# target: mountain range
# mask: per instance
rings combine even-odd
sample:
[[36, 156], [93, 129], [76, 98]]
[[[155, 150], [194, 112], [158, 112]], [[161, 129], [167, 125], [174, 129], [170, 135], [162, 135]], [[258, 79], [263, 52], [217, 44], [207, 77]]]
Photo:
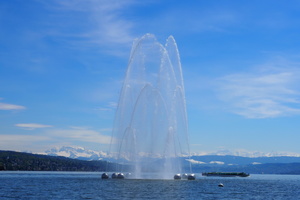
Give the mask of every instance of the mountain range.
[[[190, 157], [182, 157], [183, 162], [191, 163], [191, 164], [196, 166], [198, 165], [202, 166], [209, 165], [227, 166], [240, 165], [254, 165], [270, 163], [300, 163], [300, 156], [271, 156], [267, 156], [251, 157], [231, 155], [225, 155], [223, 150], [222, 154], [216, 155], [193, 155]], [[100, 151], [89, 150], [82, 147], [70, 146], [61, 146], [63, 147], [58, 147], [47, 150], [42, 154], [53, 156], [61, 156], [69, 158], [84, 160], [110, 160], [110, 158], [106, 152]], [[273, 155], [278, 155], [277, 153]]]
[[194, 172], [200, 172], [221, 171], [225, 171], [229, 172], [234, 171], [251, 173], [256, 174], [300, 174], [300, 157], [281, 156], [269, 157], [257, 157], [253, 158], [237, 156], [233, 156], [227, 155], [228, 156], [208, 155], [204, 156], [192, 156], [191, 158], [183, 160], [183, 167], [187, 172], [190, 166]]
[[82, 147], [72, 146], [61, 146], [63, 147], [58, 147], [47, 150], [43, 153], [42, 154], [53, 156], [61, 156], [69, 158], [84, 160], [101, 160], [108, 157], [108, 154], [102, 151], [95, 151], [86, 149]]
[[[194, 155], [190, 157], [180, 157], [181, 161], [184, 171], [189, 171], [191, 166], [193, 172], [198, 172], [198, 173], [206, 171], [244, 171], [248, 173], [255, 173], [259, 174], [263, 173], [280, 174], [300, 174], [300, 156], [269, 156], [262, 156], [254, 157], [250, 157], [231, 155], [223, 155], [225, 152], [218, 153], [220, 155]], [[64, 147], [50, 149], [45, 152], [46, 155], [57, 156], [62, 156], [70, 158], [88, 161], [102, 160], [107, 161], [114, 162], [116, 161], [109, 157], [107, 153], [84, 149], [83, 147], [79, 147], [63, 146]]]
[[[0, 170], [10, 170], [57, 171], [65, 170], [69, 171], [96, 171], [103, 170], [105, 168], [113, 170], [116, 166], [111, 158], [104, 152], [98, 152], [90, 150], [87, 150], [81, 147], [69, 147], [65, 146], [60, 148], [55, 148], [45, 151], [44, 155], [38, 154], [33, 154], [16, 152], [0, 151]], [[263, 173], [268, 174], [300, 174], [300, 157], [292, 156], [255, 157], [247, 157], [228, 155], [202, 155], [202, 156], [180, 157], [181, 160], [183, 171], [189, 172], [191, 168], [194, 173], [214, 171], [228, 171], [245, 172], [255, 174], [259, 174]], [[158, 158], [156, 162], [163, 162], [163, 160]]]

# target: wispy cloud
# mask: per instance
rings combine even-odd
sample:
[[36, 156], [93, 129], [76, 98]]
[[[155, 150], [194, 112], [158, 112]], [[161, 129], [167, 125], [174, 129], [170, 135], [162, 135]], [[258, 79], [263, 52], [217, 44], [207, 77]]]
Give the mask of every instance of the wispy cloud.
[[[132, 41], [134, 37], [131, 32], [131, 29], [134, 27], [133, 22], [126, 18], [122, 15], [123, 11], [136, 2], [132, 0], [117, 1], [119, 0], [101, 0], [97, 1], [93, 0], [88, 0], [84, 1], [80, 0], [75, 0], [73, 1], [56, 1], [56, 6], [50, 5], [48, 3], [44, 3], [50, 8], [63, 13], [70, 12], [74, 14], [72, 16], [76, 15], [83, 16], [77, 21], [76, 25], [77, 27], [83, 26], [85, 31], [78, 31], [78, 29], [79, 28], [75, 28], [76, 31], [70, 32], [66, 32], [66, 28], [62, 28], [60, 33], [56, 32], [56, 34], [64, 35], [70, 39], [75, 37], [74, 44], [75, 44], [81, 41], [78, 39], [84, 40], [84, 45], [80, 42], [80, 46], [86, 46], [87, 43], [104, 47], [107, 53], [114, 53], [114, 49], [115, 45], [131, 45]], [[73, 27], [74, 23], [69, 21], [65, 21], [60, 25], [64, 27], [67, 26]], [[65, 16], [68, 18], [68, 15]]]
[[0, 146], [2, 150], [14, 150], [25, 151], [23, 150], [28, 149], [35, 150], [33, 149], [38, 148], [42, 149], [45, 148], [45, 144], [39, 144], [42, 142], [48, 142], [50, 138], [46, 136], [32, 135], [23, 135], [1, 134], [0, 137]]
[[212, 164], [216, 164], [223, 165], [226, 163], [219, 161], [212, 161], [208, 163]]
[[78, 127], [74, 127], [71, 129], [61, 129], [48, 131], [46, 134], [50, 137], [63, 138], [68, 139], [85, 142], [89, 142], [103, 144], [110, 144], [111, 140], [111, 137], [106, 135], [104, 135], [99, 132], [89, 129], [83, 127], [79, 128]]
[[0, 102], [0, 110], [22, 110], [27, 108], [25, 106], [17, 105], [13, 104], [3, 103]]
[[300, 114], [300, 68], [299, 70], [300, 63], [282, 62], [278, 64], [270, 63], [262, 66], [257, 70], [247, 73], [232, 74], [224, 77], [218, 80], [219, 86], [219, 95], [223, 101], [229, 105], [229, 109], [233, 112], [248, 118], [264, 118], [277, 117]]
[[104, 111], [112, 111], [116, 110], [116, 109], [118, 105], [118, 103], [114, 102], [109, 102], [107, 106], [103, 107], [97, 108], [97, 110]]
[[38, 124], [34, 123], [23, 123], [21, 124], [15, 124], [16, 128], [17, 127], [23, 128], [29, 130], [33, 130], [39, 128], [45, 128], [54, 127], [51, 125]]
[[186, 159], [186, 161], [191, 162], [193, 164], [207, 164], [205, 162], [199, 161], [192, 159]]

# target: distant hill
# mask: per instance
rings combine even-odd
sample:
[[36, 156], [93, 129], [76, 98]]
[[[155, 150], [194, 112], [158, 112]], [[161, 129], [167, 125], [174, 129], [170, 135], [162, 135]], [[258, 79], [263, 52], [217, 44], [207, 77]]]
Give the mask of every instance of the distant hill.
[[209, 165], [213, 164], [226, 165], [241, 165], [256, 164], [277, 163], [296, 163], [296, 162], [300, 163], [300, 157], [283, 156], [265, 157], [247, 157], [235, 156], [227, 155], [223, 156], [215, 155], [206, 155], [202, 156], [191, 156], [190, 158], [190, 162], [197, 164]]
[[300, 157], [290, 157], [286, 156], [272, 157], [260, 157], [254, 158], [235, 156], [224, 156], [209, 155], [205, 156], [193, 156], [189, 159], [185, 158], [182, 160], [184, 168], [188, 171], [191, 164], [193, 172], [199, 173], [203, 172], [216, 171], [228, 171], [226, 172], [235, 171], [233, 172], [241, 171], [249, 173], [260, 174], [264, 173], [267, 174], [300, 174]]
[[[300, 163], [266, 163], [268, 164], [248, 165], [231, 165], [233, 166], [225, 165], [214, 165], [216, 166], [208, 165], [192, 165], [192, 170], [194, 173], [211, 172], [246, 172], [252, 174], [289, 174], [300, 175]], [[187, 166], [185, 168], [187, 172], [189, 169]]]
[[10, 151], [4, 151], [0, 150], [0, 170], [7, 170], [38, 171], [106, 171], [106, 167], [108, 171], [114, 171], [121, 166], [119, 165], [104, 161], [87, 161], [75, 159], [68, 158], [59, 156], [53, 156], [25, 153]]
[[[191, 161], [195, 161], [193, 164], [199, 163], [212, 165], [216, 164], [233, 165], [243, 165], [252, 164], [279, 163], [289, 163], [300, 162], [300, 157], [294, 156], [287, 156], [289, 155], [281, 156], [274, 156], [278, 154], [272, 154], [273, 156], [241, 156], [231, 155], [211, 155], [191, 156]], [[90, 150], [82, 147], [76, 146], [61, 146], [63, 147], [58, 147], [47, 150], [42, 154], [54, 156], [62, 156], [70, 158], [78, 159], [83, 160], [107, 160], [111, 159], [106, 152]], [[184, 160], [187, 158], [183, 158]], [[222, 152], [225, 153], [227, 152]]]
[[[252, 158], [236, 156], [226, 156], [208, 155], [206, 156], [192, 156], [191, 158], [183, 157], [181, 158], [184, 171], [189, 172], [191, 166], [194, 173], [208, 172], [213, 171], [242, 172], [246, 172], [252, 174], [300, 174], [300, 157], [289, 157], [285, 156], [279, 157], [262, 157]], [[108, 161], [104, 161], [104, 158], [89, 161], [69, 158], [61, 156], [54, 156], [8, 151], [0, 151], [0, 170], [9, 170], [32, 171], [107, 171], [117, 171], [122, 168], [125, 171], [129, 169], [129, 166], [122, 166]], [[66, 149], [65, 147], [64, 151], [70, 151], [73, 149]], [[83, 151], [80, 155], [84, 155]], [[72, 155], [76, 157], [76, 153]], [[157, 159], [158, 163], [159, 159]]]

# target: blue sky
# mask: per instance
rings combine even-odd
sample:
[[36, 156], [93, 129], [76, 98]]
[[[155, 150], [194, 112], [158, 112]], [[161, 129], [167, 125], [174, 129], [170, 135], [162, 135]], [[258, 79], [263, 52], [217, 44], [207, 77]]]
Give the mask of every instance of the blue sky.
[[242, 0], [186, 1], [125, 0], [121, 1], [107, 0], [74, 0], [70, 1], [48, 0], [5, 0], [0, 3], [0, 149], [24, 151], [41, 152], [56, 146], [71, 145], [96, 150], [107, 150], [110, 138], [114, 115], [133, 40], [147, 33], [155, 34], [158, 40], [163, 44], [169, 35], [173, 35], [179, 48], [185, 85], [191, 149], [193, 153], [230, 152], [294, 153], [300, 155], [300, 38], [300, 3], [296, 1], [246, 1]]

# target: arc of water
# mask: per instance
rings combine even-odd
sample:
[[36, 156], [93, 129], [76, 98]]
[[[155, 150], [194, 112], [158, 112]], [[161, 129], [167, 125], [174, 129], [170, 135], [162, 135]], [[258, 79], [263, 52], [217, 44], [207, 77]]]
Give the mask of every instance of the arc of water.
[[[188, 131], [183, 79], [179, 54], [175, 40], [171, 35], [164, 46], [157, 42], [154, 35], [147, 34], [140, 39], [135, 41], [131, 51], [127, 70], [120, 97], [115, 119], [113, 133], [113, 137], [118, 138], [117, 143], [118, 160], [122, 156], [122, 152], [132, 154], [126, 157], [135, 160], [136, 163], [141, 161], [139, 153], [148, 156], [152, 154], [162, 153], [171, 160], [171, 156], [177, 157], [179, 152], [183, 153], [183, 148], [187, 148], [190, 155], [187, 130]], [[150, 144], [159, 149], [149, 148], [143, 139], [150, 139]], [[112, 144], [109, 148], [111, 152]]]

